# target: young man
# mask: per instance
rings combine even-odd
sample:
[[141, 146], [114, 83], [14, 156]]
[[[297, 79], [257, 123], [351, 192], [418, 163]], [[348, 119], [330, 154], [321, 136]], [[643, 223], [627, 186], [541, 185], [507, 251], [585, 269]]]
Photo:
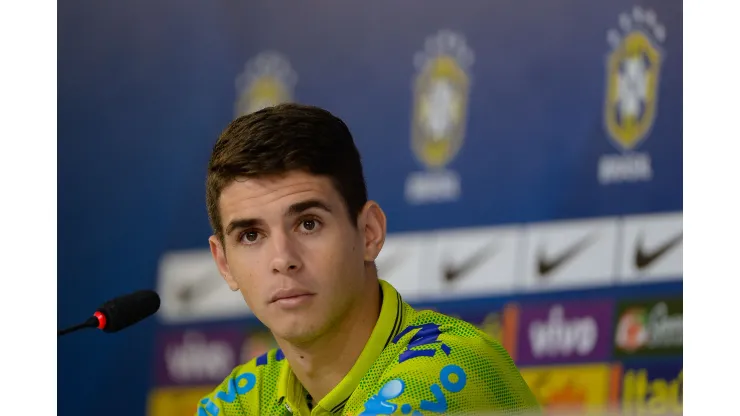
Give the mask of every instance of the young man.
[[234, 119], [216, 142], [207, 172], [207, 207], [214, 233], [208, 242], [221, 275], [233, 291], [239, 290], [253, 313], [273, 333], [279, 348], [235, 368], [223, 383], [198, 403], [197, 415], [362, 415], [499, 412], [528, 414], [538, 409], [537, 403], [506, 351], [496, 342], [470, 324], [431, 311], [415, 312], [390, 284], [378, 278], [374, 262], [384, 244], [387, 217], [376, 202], [368, 200], [360, 157], [346, 124], [328, 112], [312, 106], [283, 104]]

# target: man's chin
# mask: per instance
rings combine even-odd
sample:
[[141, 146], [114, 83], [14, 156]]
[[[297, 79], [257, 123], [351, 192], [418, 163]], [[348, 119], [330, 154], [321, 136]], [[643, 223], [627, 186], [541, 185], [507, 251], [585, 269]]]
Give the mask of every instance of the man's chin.
[[304, 322], [294, 322], [279, 324], [275, 325], [272, 331], [275, 337], [291, 344], [296, 345], [306, 345], [315, 341], [320, 333], [316, 328], [316, 326]]
[[314, 334], [306, 333], [289, 333], [285, 335], [278, 338], [287, 343], [293, 346], [300, 347], [308, 347], [315, 342], [317, 338]]

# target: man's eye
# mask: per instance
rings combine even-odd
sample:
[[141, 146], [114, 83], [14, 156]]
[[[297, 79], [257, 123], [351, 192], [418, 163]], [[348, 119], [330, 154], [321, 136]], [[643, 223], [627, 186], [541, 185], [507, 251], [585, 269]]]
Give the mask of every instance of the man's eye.
[[313, 218], [309, 218], [301, 220], [299, 228], [303, 228], [300, 231], [305, 234], [311, 234], [317, 232], [322, 227], [322, 223], [319, 219]]
[[259, 233], [258, 233], [254, 231], [249, 231], [242, 234], [241, 241], [247, 243], [252, 243], [256, 242], [259, 237]]

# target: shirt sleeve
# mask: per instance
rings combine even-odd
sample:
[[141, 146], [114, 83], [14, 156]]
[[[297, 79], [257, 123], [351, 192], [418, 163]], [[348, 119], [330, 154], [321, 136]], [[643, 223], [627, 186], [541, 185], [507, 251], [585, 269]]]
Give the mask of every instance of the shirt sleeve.
[[510, 415], [530, 415], [541, 414], [538, 403], [507, 352], [500, 344], [479, 330], [469, 327], [464, 331], [457, 331], [454, 327], [458, 324], [441, 326], [433, 323], [407, 327], [393, 341], [407, 337], [408, 345], [399, 354], [395, 362], [383, 376], [378, 385], [379, 389], [365, 404], [362, 415], [370, 415], [401, 414], [421, 415], [438, 414], [473, 414], [493, 412]]

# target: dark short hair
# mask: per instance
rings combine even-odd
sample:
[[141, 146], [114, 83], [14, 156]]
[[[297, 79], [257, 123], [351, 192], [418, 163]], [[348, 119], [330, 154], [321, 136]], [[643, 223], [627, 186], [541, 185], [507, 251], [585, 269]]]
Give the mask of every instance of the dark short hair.
[[213, 149], [208, 167], [206, 185], [206, 200], [209, 219], [215, 235], [223, 240], [223, 226], [219, 208], [219, 199], [224, 188], [237, 179], [280, 174], [298, 170], [317, 175], [327, 176], [343, 199], [351, 222], [356, 226], [358, 215], [367, 201], [367, 193], [360, 155], [349, 129], [343, 121], [328, 111], [318, 107], [291, 103], [269, 107], [237, 118], [231, 122], [219, 137]]

